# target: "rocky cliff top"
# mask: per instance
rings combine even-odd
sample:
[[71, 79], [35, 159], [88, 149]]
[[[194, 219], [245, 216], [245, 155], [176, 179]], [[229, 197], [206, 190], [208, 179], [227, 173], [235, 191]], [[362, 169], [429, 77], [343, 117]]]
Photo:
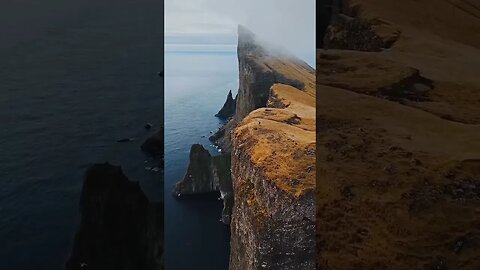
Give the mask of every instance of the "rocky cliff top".
[[[248, 94], [240, 91], [236, 117], [243, 118], [233, 133], [234, 150], [248, 156], [251, 163], [256, 168], [270, 181], [281, 190], [298, 197], [307, 192], [312, 192], [315, 186], [315, 75], [313, 69], [304, 62], [289, 55], [278, 53], [274, 50], [267, 51], [254, 35], [243, 27], [239, 27], [239, 56], [240, 66], [272, 77], [268, 82], [268, 90], [264, 105], [260, 108], [253, 108], [243, 117], [246, 111], [242, 111], [241, 104], [246, 104], [245, 98]], [[240, 89], [248, 83], [240, 81]]]
[[233, 183], [234, 204], [231, 223], [231, 247], [230, 270], [261, 269], [313, 269], [315, 261], [315, 243], [314, 239], [315, 227], [315, 192], [315, 71], [304, 62], [286, 52], [264, 43], [247, 30], [240, 26], [238, 54], [240, 82], [235, 115], [222, 131], [217, 133], [226, 146], [231, 145], [231, 171]]
[[[478, 224], [480, 201], [480, 143], [478, 139], [480, 135], [480, 79], [474, 74], [480, 70], [480, 21], [478, 17], [478, 2], [465, 0], [433, 1], [353, 0], [339, 1], [341, 14], [333, 18], [322, 43], [330, 49], [317, 52], [317, 143], [317, 236], [319, 269], [403, 269], [407, 266], [412, 269], [477, 269], [480, 264], [477, 254], [480, 235]], [[369, 38], [357, 39], [358, 35]]]

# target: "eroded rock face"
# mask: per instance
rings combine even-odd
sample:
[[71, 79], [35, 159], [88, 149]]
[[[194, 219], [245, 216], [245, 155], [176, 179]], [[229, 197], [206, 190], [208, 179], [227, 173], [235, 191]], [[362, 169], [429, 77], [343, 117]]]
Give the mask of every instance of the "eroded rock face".
[[347, 0], [329, 0], [328, 3], [320, 4], [320, 13], [322, 17], [319, 23], [319, 29], [320, 41], [317, 45], [319, 48], [330, 49], [358, 50], [359, 51], [380, 51], [392, 47], [395, 42], [400, 38], [401, 32], [400, 30], [387, 21], [376, 18], [374, 19], [367, 19], [360, 16], [361, 11], [359, 5]]
[[82, 191], [80, 204], [81, 222], [75, 237], [71, 255], [66, 264], [65, 269], [117, 269], [163, 269], [163, 203], [153, 204], [149, 202], [141, 190], [138, 183], [130, 182], [120, 168], [107, 163], [92, 165], [87, 171]]
[[223, 106], [220, 110], [215, 116], [220, 118], [223, 119], [227, 119], [234, 115], [236, 107], [236, 100], [234, 99], [233, 98], [231, 90], [230, 90], [227, 96], [227, 98]]
[[230, 269], [315, 269], [315, 247], [314, 194], [313, 190], [298, 197], [289, 194], [282, 191], [274, 184], [254, 165], [250, 162], [250, 157], [238, 149], [234, 154], [232, 166], [234, 178], [235, 203], [231, 228], [232, 237], [231, 244]]
[[387, 21], [371, 20], [367, 20], [359, 18], [355, 18], [340, 14], [335, 20], [327, 29], [323, 41], [323, 47], [326, 49], [340, 49], [366, 51], [380, 51], [391, 47], [397, 40], [400, 36], [401, 32], [393, 27]]
[[191, 146], [190, 155], [190, 159], [189, 166], [183, 180], [176, 183], [174, 191], [175, 195], [179, 197], [185, 195], [192, 195], [204, 193], [215, 192], [219, 193], [224, 202], [224, 208], [222, 212], [222, 223], [230, 224], [231, 210], [233, 204], [232, 185], [230, 170], [230, 153], [212, 157], [208, 151], [202, 145], [196, 144]]

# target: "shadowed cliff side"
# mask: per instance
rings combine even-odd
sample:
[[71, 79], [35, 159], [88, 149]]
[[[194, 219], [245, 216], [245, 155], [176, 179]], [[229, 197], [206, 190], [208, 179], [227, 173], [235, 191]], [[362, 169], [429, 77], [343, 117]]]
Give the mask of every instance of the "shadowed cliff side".
[[480, 233], [480, 140], [480, 80], [477, 74], [480, 69], [480, 26], [478, 2], [465, 0], [437, 1], [352, 0], [348, 1], [334, 1], [337, 5], [326, 11], [331, 19], [323, 38], [323, 46], [317, 53], [317, 269], [346, 270], [388, 269], [392, 270], [415, 269], [480, 269]]
[[148, 270], [163, 269], [163, 203], [151, 204], [142, 192], [138, 183], [130, 182], [119, 167], [106, 163], [93, 165], [87, 171], [81, 196], [80, 206], [81, 222], [75, 237], [71, 255], [66, 264], [65, 269], [71, 270], [76, 269], [96, 269], [101, 270], [116, 269], [143, 269]]

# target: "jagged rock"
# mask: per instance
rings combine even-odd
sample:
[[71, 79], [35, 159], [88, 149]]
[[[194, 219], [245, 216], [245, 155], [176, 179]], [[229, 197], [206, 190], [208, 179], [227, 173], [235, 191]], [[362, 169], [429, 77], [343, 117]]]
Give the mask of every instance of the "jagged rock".
[[82, 269], [103, 270], [113, 269], [117, 270], [126, 269], [163, 269], [163, 203], [153, 204], [149, 202], [141, 190], [139, 184], [129, 181], [120, 168], [106, 163], [93, 165], [87, 170], [80, 200], [80, 207], [81, 221], [75, 237], [70, 257], [66, 263], [66, 270]]
[[335, 20], [326, 30], [323, 42], [323, 47], [326, 49], [340, 49], [347, 50], [370, 51], [380, 51], [384, 49], [389, 48], [397, 41], [400, 36], [401, 32], [397, 29], [387, 22], [378, 20], [367, 20], [359, 18], [355, 18], [340, 14]]
[[227, 119], [234, 115], [236, 107], [236, 100], [234, 99], [233, 98], [231, 90], [230, 90], [227, 96], [227, 98], [223, 106], [220, 110], [215, 116], [220, 118], [223, 119]]
[[192, 195], [213, 192], [219, 192], [224, 202], [224, 208], [222, 214], [222, 222], [229, 225], [231, 213], [231, 209], [233, 205], [232, 186], [230, 168], [230, 154], [224, 154], [212, 157], [208, 151], [201, 144], [195, 144], [191, 146], [190, 155], [190, 162], [186, 173], [183, 179], [176, 183], [174, 190], [175, 195], [179, 197], [185, 195]]

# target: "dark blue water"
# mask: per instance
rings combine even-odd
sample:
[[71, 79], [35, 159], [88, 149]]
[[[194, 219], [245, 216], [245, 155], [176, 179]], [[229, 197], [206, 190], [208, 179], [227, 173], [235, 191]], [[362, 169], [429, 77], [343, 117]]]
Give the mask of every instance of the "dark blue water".
[[[120, 165], [131, 179], [140, 181], [144, 190], [153, 201], [162, 199], [163, 185], [160, 173], [144, 169], [155, 165], [139, 149], [141, 142], [151, 133], [144, 130], [144, 123], [151, 122], [156, 128], [163, 119], [163, 80], [155, 74], [163, 68], [163, 2], [157, 0], [61, 1], [56, 0], [36, 1], [23, 0], [12, 6], [2, 4], [0, 65], [0, 269], [61, 269], [69, 253], [78, 220], [78, 201], [85, 169], [92, 163], [108, 161]], [[116, 143], [117, 138], [133, 137], [137, 140], [130, 143]]]
[[217, 200], [217, 195], [188, 198], [178, 200], [171, 194], [173, 185], [184, 176], [188, 165], [189, 151], [192, 144], [199, 143], [203, 145], [213, 154], [218, 154], [217, 150], [208, 140], [211, 131], [218, 129], [223, 123], [213, 116], [221, 107], [225, 101], [229, 88], [236, 94], [238, 87], [238, 68], [234, 36], [231, 45], [201, 44], [172, 44], [166, 43], [165, 67], [165, 160], [166, 244], [165, 249], [166, 269], [187, 270], [195, 269], [224, 270], [228, 269], [229, 251], [229, 228], [219, 221], [222, 208], [222, 202]]

